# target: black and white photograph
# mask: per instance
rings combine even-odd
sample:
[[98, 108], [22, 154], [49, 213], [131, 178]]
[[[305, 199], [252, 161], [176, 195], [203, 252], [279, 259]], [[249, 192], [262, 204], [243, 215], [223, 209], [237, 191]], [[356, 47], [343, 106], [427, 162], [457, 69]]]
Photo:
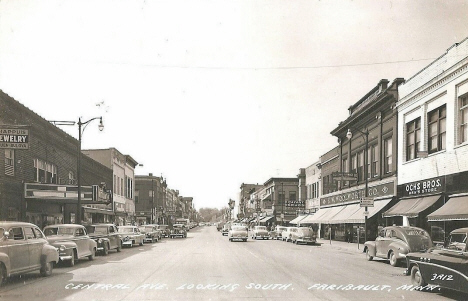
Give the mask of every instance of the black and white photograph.
[[0, 301], [36, 301], [267, 300], [359, 300], [468, 300], [468, 0], [80, 0], [0, 0]]

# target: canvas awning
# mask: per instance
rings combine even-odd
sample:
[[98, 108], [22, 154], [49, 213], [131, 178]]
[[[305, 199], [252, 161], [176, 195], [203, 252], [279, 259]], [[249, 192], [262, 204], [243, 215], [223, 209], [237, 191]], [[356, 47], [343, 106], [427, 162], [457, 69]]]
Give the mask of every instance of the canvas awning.
[[[357, 211], [356, 211], [350, 216], [346, 219], [345, 223], [354, 223], [358, 224], [359, 223], [364, 224], [365, 222], [365, 214], [364, 216], [365, 207], [360, 207], [360, 204], [355, 204], [359, 207]], [[389, 204], [392, 199], [392, 197], [386, 199], [376, 200], [374, 202], [374, 207], [368, 207], [368, 213], [369, 211], [368, 218], [369, 218], [375, 215], [381, 211], [385, 206]]]
[[337, 214], [342, 210], [344, 210], [345, 206], [336, 206], [338, 207], [323, 208], [319, 209], [314, 215], [310, 216], [310, 215], [305, 219], [301, 221], [301, 224], [318, 223], [327, 223]]
[[449, 199], [447, 203], [435, 211], [428, 215], [428, 221], [440, 221], [463, 220], [468, 220], [468, 196], [462, 196], [460, 197], [454, 197]]
[[267, 217], [264, 217], [258, 221], [261, 223], [263, 223], [268, 221], [274, 217], [275, 216], [265, 216]]
[[330, 224], [336, 224], [347, 223], [347, 221], [354, 213], [360, 209], [360, 205], [358, 204], [352, 204], [344, 206], [344, 207], [346, 207], [334, 216], [329, 221]]
[[441, 198], [441, 195], [436, 195], [434, 196], [430, 196], [400, 200], [398, 203], [388, 210], [383, 214], [384, 217], [403, 216], [410, 218], [414, 218], [418, 216], [420, 212], [424, 211], [431, 206]]
[[299, 222], [307, 217], [307, 215], [301, 215], [303, 216], [299, 216], [295, 218], [288, 223], [292, 224], [299, 224]]
[[271, 197], [271, 193], [268, 193], [262, 197], [261, 200], [262, 201], [269, 199]]

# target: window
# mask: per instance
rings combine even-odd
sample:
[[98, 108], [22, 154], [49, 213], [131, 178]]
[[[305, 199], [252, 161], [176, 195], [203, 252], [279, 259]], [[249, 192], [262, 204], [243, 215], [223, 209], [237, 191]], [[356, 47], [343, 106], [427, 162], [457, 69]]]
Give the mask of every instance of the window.
[[279, 200], [278, 204], [282, 204], [283, 203], [285, 199], [285, 195], [284, 191], [280, 191], [278, 195], [279, 199]]
[[116, 175], [113, 175], [113, 180], [114, 178], [113, 183], [113, 191], [116, 193], [118, 193], [117, 186], [117, 179]]
[[10, 149], [5, 149], [5, 175], [14, 176], [14, 150]]
[[122, 177], [120, 180], [120, 195], [123, 196], [124, 196], [124, 180]]
[[135, 203], [138, 203], [139, 201], [139, 190], [136, 190], [135, 193]]
[[9, 238], [15, 240], [24, 240], [24, 237], [22, 228], [18, 227], [15, 227], [10, 229], [10, 234]]
[[418, 157], [418, 152], [420, 147], [421, 121], [421, 120], [422, 119], [418, 118], [406, 124], [406, 160], [408, 161], [414, 159]]
[[468, 94], [465, 94], [459, 98], [460, 116], [460, 143], [463, 143], [468, 141]]
[[35, 239], [35, 236], [32, 228], [28, 227], [26, 227], [24, 228], [25, 232], [26, 239]]
[[392, 170], [392, 146], [392, 138], [389, 138], [384, 140], [384, 172], [386, 173], [390, 173]]
[[362, 151], [357, 154], [357, 161], [358, 171], [357, 169], [358, 177], [358, 181], [363, 181], [364, 179], [364, 151]]
[[352, 163], [351, 169], [351, 173], [352, 173], [356, 174], [357, 172], [357, 156], [355, 153], [351, 158], [351, 165]]
[[44, 238], [44, 236], [40, 229], [38, 228], [33, 228], [33, 229], [35, 233], [36, 238]]
[[68, 184], [70, 185], [74, 185], [76, 182], [75, 175], [73, 171], [69, 171], [68, 176]]
[[446, 139], [446, 106], [444, 105], [428, 113], [428, 152], [432, 153], [443, 150], [445, 149]]
[[34, 180], [35, 182], [46, 183], [57, 184], [57, 169], [56, 165], [49, 163], [39, 159], [34, 159]]
[[370, 173], [372, 177], [377, 177], [379, 172], [378, 167], [379, 158], [378, 145], [376, 144], [371, 146], [371, 155], [372, 153], [371, 160], [371, 169]]
[[296, 192], [294, 191], [290, 191], [289, 194], [289, 201], [296, 201]]

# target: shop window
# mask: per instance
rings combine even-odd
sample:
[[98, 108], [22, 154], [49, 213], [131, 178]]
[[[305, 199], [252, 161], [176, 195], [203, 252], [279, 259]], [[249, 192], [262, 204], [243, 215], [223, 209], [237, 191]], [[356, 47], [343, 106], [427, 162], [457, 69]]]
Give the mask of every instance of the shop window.
[[420, 139], [421, 131], [421, 120], [422, 119], [418, 118], [406, 124], [406, 160], [408, 161], [414, 159], [418, 157], [418, 152], [420, 147], [420, 143], [421, 137]]
[[10, 149], [5, 149], [5, 175], [12, 176], [14, 176], [14, 150]]
[[463, 143], [468, 141], [468, 94], [466, 94], [460, 97], [459, 96], [460, 117], [460, 130], [459, 135], [460, 135], [459, 139], [460, 143]]
[[428, 152], [431, 153], [437, 152], [443, 150], [445, 150], [446, 146], [446, 106], [444, 105], [428, 113]]

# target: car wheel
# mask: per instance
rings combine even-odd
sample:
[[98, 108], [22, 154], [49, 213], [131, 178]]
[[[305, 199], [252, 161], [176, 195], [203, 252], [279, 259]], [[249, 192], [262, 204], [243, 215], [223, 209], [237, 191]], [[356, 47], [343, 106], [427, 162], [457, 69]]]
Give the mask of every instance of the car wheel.
[[109, 248], [106, 242], [103, 247], [103, 251], [102, 252], [104, 256], [107, 256], [109, 252]]
[[93, 247], [92, 252], [92, 254], [88, 256], [88, 258], [90, 261], [94, 260], [96, 251]]
[[[52, 273], [54, 263], [52, 262], [47, 262], [41, 267], [40, 272], [41, 276], [46, 277], [46, 276], [50, 276]], [[0, 271], [1, 273], [1, 268]]]
[[426, 283], [423, 278], [420, 271], [419, 266], [416, 265], [412, 267], [411, 272], [411, 283], [415, 286], [421, 286], [421, 287], [426, 285]]
[[143, 246], [143, 239], [139, 244], [139, 246]]
[[371, 256], [369, 252], [369, 248], [366, 248], [366, 258], [368, 261], [372, 261], [373, 260], [373, 256]]
[[6, 278], [6, 270], [2, 263], [0, 263], [0, 285], [1, 287], [4, 282]]
[[121, 252], [122, 246], [122, 242], [120, 241], [119, 240], [117, 248], [117, 252]]
[[69, 260], [68, 265], [69, 267], [73, 267], [75, 264], [75, 256], [73, 251], [71, 259]]
[[394, 267], [397, 266], [398, 262], [398, 261], [394, 252], [392, 250], [389, 255], [389, 261], [390, 265]]
[[229, 241], [232, 242], [232, 240], [233, 239], [229, 238]]

